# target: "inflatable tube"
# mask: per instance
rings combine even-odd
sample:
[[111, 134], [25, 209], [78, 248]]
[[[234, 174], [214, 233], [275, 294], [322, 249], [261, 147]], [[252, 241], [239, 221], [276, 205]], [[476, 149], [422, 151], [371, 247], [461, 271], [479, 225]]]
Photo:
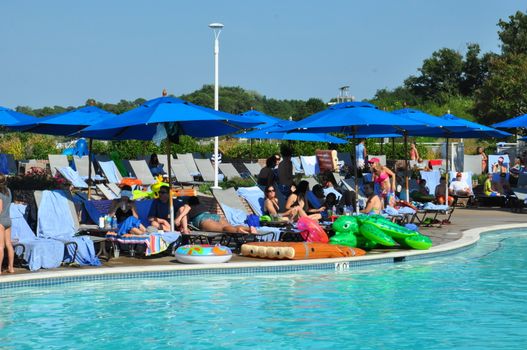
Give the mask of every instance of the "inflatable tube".
[[361, 225], [359, 230], [362, 235], [369, 240], [385, 246], [394, 246], [396, 243], [390, 236], [378, 228], [372, 223], [366, 222]]
[[419, 232], [411, 230], [405, 227], [399, 225], [383, 218], [369, 221], [368, 223], [376, 227], [393, 238], [403, 238], [403, 239], [407, 237], [419, 235]]
[[408, 237], [404, 239], [405, 243], [410, 247], [414, 249], [423, 250], [428, 250], [432, 245], [432, 240], [427, 236], [426, 236], [419, 234], [420, 235], [412, 236]]
[[252, 243], [247, 243], [242, 245], [241, 250], [242, 255], [250, 257], [254, 257], [272, 259], [282, 259], [301, 260], [308, 259], [335, 258], [361, 256], [367, 254], [364, 250], [356, 248], [352, 248], [344, 246], [323, 243], [295, 242], [256, 242]]
[[317, 222], [313, 220], [308, 217], [301, 217], [298, 221], [297, 225], [297, 229], [301, 231], [301, 235], [306, 242], [313, 242], [328, 243], [329, 239], [326, 233], [322, 227]]
[[175, 257], [179, 262], [187, 264], [203, 264], [224, 263], [228, 261], [232, 258], [232, 254], [231, 250], [227, 247], [219, 245], [186, 245], [178, 248], [175, 253]]

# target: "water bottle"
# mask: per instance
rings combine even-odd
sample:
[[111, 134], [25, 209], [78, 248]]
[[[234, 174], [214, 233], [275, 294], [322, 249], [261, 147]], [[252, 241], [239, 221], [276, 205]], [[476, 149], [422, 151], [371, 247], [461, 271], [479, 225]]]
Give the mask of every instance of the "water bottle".
[[118, 225], [116, 216], [115, 215], [112, 217], [112, 221], [111, 228], [115, 230], [116, 229], [118, 228]]
[[105, 217], [104, 229], [108, 229], [107, 230], [111, 229], [111, 217], [107, 215]]
[[102, 215], [101, 217], [100, 215], [98, 223], [98, 227], [101, 229], [104, 229], [105, 223], [105, 219]]
[[337, 210], [335, 205], [333, 205], [332, 209], [333, 215], [338, 215]]

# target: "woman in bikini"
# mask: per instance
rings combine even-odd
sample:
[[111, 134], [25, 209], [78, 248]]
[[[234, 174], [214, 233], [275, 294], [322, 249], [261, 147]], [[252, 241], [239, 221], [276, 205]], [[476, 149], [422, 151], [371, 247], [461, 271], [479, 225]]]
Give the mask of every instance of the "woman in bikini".
[[319, 220], [322, 218], [321, 211], [325, 210], [325, 208], [315, 209], [310, 208], [308, 202], [307, 197], [307, 192], [309, 189], [309, 183], [303, 179], [298, 185], [295, 190], [288, 198], [285, 207], [287, 211], [294, 208], [298, 211], [298, 216], [301, 217], [307, 216], [312, 219]]
[[266, 186], [265, 191], [264, 214], [274, 216], [278, 215], [286, 217], [293, 219], [298, 213], [298, 208], [294, 207], [284, 211], [280, 211], [278, 200], [274, 186]]
[[373, 182], [378, 183], [381, 189], [381, 196], [384, 200], [386, 206], [394, 206], [396, 201], [395, 197], [396, 179], [395, 175], [390, 169], [386, 167], [381, 165], [378, 158], [372, 158], [370, 161], [371, 167], [373, 174]]

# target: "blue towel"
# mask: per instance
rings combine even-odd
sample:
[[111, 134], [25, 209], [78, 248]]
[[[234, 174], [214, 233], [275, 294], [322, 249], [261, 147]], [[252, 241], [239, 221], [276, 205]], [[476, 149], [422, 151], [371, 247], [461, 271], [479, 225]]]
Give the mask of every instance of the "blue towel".
[[257, 186], [252, 187], [241, 187], [237, 190], [237, 194], [241, 197], [245, 199], [249, 204], [257, 216], [262, 216], [264, 211], [264, 192]]
[[88, 185], [77, 172], [70, 167], [63, 167], [58, 169], [61, 175], [65, 178], [76, 188], [88, 188]]
[[[74, 237], [76, 231], [73, 220], [67, 197], [62, 191], [43, 191], [41, 201], [38, 212], [38, 217], [37, 236], [41, 238], [55, 239], [64, 243], [71, 241], [77, 242], [78, 248], [75, 261], [81, 265], [85, 265], [100, 266], [101, 264], [95, 253], [94, 244], [88, 237]], [[71, 257], [72, 253], [73, 247], [69, 244], [67, 257]]]
[[31, 271], [35, 271], [41, 268], [56, 268], [60, 266], [64, 256], [64, 244], [56, 240], [44, 239], [40, 239], [36, 237], [27, 223], [24, 216], [26, 205], [13, 203], [10, 207], [10, 215], [12, 223], [11, 232], [13, 243], [19, 243], [24, 245], [25, 249], [23, 259], [28, 262], [28, 266]]
[[274, 241], [279, 241], [281, 233], [281, 232], [280, 228], [263, 226], [257, 229], [257, 233], [261, 234], [265, 233], [272, 232], [274, 233], [274, 237], [273, 235], [269, 235], [260, 237], [261, 241]]
[[141, 224], [141, 220], [133, 216], [129, 216], [131, 217], [128, 217], [122, 222], [118, 225], [118, 234], [121, 236], [130, 233], [129, 231], [133, 228], [139, 228]]
[[120, 174], [114, 162], [110, 160], [105, 162], [100, 161], [99, 164], [108, 181], [109, 182], [119, 184], [120, 182]]
[[0, 173], [6, 175], [10, 174], [9, 173], [9, 167], [8, 160], [6, 154], [0, 154]]
[[434, 204], [430, 202], [424, 204], [423, 209], [428, 210], [447, 210], [450, 208], [446, 205], [440, 205]]
[[227, 220], [231, 225], [235, 226], [240, 225], [244, 225], [247, 217], [247, 214], [243, 211], [239, 209], [233, 208], [230, 207], [224, 204], [221, 206], [223, 210]]
[[438, 170], [435, 170], [431, 171], [420, 171], [421, 178], [425, 180], [426, 180], [426, 184], [429, 190], [429, 195], [433, 195], [435, 194], [435, 190], [440, 181], [441, 174]]
[[308, 191], [307, 194], [307, 199], [312, 208], [317, 209], [319, 209], [322, 205], [319, 200], [312, 191]]

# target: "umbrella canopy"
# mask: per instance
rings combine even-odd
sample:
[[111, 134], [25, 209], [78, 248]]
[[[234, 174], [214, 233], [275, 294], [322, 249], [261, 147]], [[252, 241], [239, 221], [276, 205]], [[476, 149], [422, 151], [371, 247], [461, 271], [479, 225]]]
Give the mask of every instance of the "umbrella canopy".
[[89, 126], [104, 120], [115, 118], [115, 114], [103, 110], [94, 106], [87, 106], [81, 108], [63, 113], [35, 119], [28, 121], [19, 123], [13, 126], [12, 129], [20, 131], [44, 134], [53, 135], [60, 135], [65, 136], [73, 134]]
[[0, 106], [0, 126], [5, 126], [10, 127], [16, 124], [23, 122], [32, 122], [38, 119], [37, 118], [3, 107]]
[[460, 125], [460, 123], [434, 116], [421, 111], [419, 110], [407, 108], [393, 111], [391, 113], [415, 123], [415, 125], [411, 125], [404, 128], [405, 133], [410, 136], [448, 136], [454, 132], [470, 130], [467, 126]]
[[497, 128], [527, 128], [527, 114], [525, 114], [520, 116], [506, 120], [505, 121], [493, 124], [492, 127]]
[[251, 110], [241, 114], [241, 116], [247, 117], [248, 118], [252, 120], [261, 122], [262, 124], [255, 126], [259, 129], [264, 128], [282, 122], [286, 121], [283, 119], [268, 115], [256, 110]]
[[261, 123], [242, 117], [196, 105], [173, 97], [161, 97], [146, 102], [133, 110], [123, 113], [117, 118], [108, 119], [86, 128], [77, 134], [81, 136], [109, 140], [126, 140], [130, 139], [143, 140], [151, 140], [156, 133], [158, 124], [174, 123], [178, 130], [178, 134], [196, 137], [208, 137], [224, 135], [235, 132], [242, 128], [252, 127]]
[[323, 111], [319, 112], [299, 121], [295, 124], [275, 131], [292, 131], [297, 130], [301, 132], [334, 132], [348, 134], [364, 134], [401, 133], [408, 127], [417, 127], [423, 124], [382, 111], [372, 104], [364, 102], [346, 102], [334, 105]]
[[466, 138], [494, 138], [492, 137], [501, 138], [511, 136], [511, 134], [506, 132], [501, 131], [487, 126], [458, 117], [449, 113], [447, 113], [440, 117], [441, 118], [453, 122], [459, 123], [460, 126], [465, 126], [471, 130], [464, 131], [460, 131], [453, 133], [451, 137]]
[[[266, 131], [270, 128], [261, 128], [263, 129], [255, 130], [250, 132], [238, 134], [233, 137], [242, 138], [265, 139], [286, 140], [303, 141], [314, 142], [324, 142], [338, 144], [343, 144], [347, 143], [347, 141], [337, 137], [324, 133], [300, 133], [290, 132], [292, 133], [284, 132], [272, 132]], [[280, 127], [290, 123], [296, 123], [291, 121], [283, 121], [280, 123], [274, 124], [273, 127]]]
[[403, 136], [404, 135], [393, 133], [387, 133], [383, 134], [357, 134], [353, 136], [347, 136], [348, 139], [355, 138], [363, 139], [378, 138], [398, 138]]

